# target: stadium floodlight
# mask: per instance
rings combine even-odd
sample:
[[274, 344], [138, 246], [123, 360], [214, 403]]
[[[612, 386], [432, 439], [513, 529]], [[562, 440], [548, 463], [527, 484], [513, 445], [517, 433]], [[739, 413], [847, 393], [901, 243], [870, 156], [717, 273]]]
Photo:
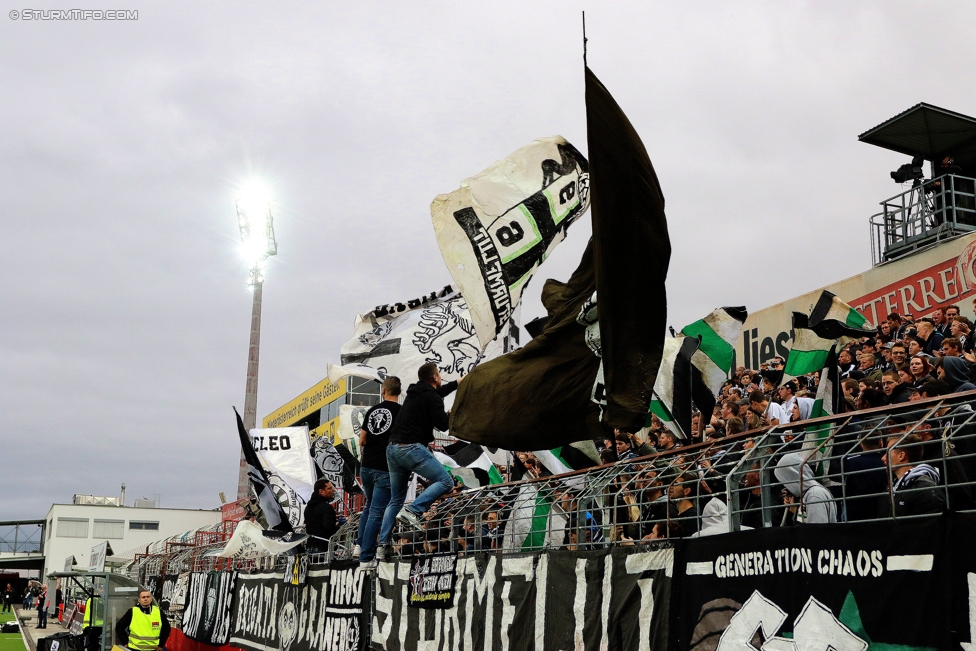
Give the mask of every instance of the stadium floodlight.
[[263, 282], [266, 262], [269, 257], [276, 255], [277, 251], [269, 193], [263, 184], [256, 182], [252, 182], [242, 187], [236, 201], [236, 207], [242, 242], [242, 250], [249, 269], [248, 284], [252, 289]]
[[[243, 420], [247, 432], [256, 427], [256, 417], [260, 331], [264, 271], [267, 259], [278, 252], [274, 232], [270, 196], [265, 186], [257, 182], [251, 182], [242, 187], [235, 202], [242, 242], [242, 250], [249, 269], [248, 285], [253, 294], [251, 324]], [[247, 468], [242, 454], [238, 486], [238, 499], [246, 499], [248, 492]]]

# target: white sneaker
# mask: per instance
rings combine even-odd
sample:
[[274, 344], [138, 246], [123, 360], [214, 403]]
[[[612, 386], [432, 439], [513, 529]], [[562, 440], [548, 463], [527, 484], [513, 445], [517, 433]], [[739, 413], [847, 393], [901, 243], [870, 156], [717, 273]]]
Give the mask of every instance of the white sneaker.
[[417, 529], [423, 529], [423, 524], [418, 516], [405, 507], [404, 506], [396, 516], [396, 520], [407, 526]]
[[389, 546], [380, 544], [377, 549], [375, 556], [375, 560], [380, 561], [384, 561], [388, 559], [388, 556], [391, 556]]
[[357, 559], [360, 557], [361, 553], [361, 546], [357, 544], [358, 545], [355, 545], [352, 551], [352, 558], [356, 558]]

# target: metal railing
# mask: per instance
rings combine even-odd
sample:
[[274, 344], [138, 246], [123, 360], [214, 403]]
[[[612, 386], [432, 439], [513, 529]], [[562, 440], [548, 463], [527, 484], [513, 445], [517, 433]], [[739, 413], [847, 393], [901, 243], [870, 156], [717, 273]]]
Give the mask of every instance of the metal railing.
[[[435, 504], [418, 531], [396, 525], [391, 553], [397, 558], [437, 552], [510, 554], [551, 549], [585, 550], [628, 545], [652, 545], [668, 539], [756, 528], [908, 517], [945, 508], [957, 511], [976, 511], [976, 391], [760, 429], [647, 456], [570, 473], [452, 492]], [[171, 546], [166, 552], [137, 557], [129, 570], [133, 578], [193, 571], [230, 570], [283, 570], [291, 557], [281, 556], [244, 560], [218, 558], [223, 541], [206, 545]], [[360, 515], [353, 513], [330, 541], [329, 552], [310, 557], [312, 564], [352, 558]], [[924, 462], [932, 471], [921, 472], [935, 481], [915, 485], [900, 478]], [[929, 511], [907, 508], [914, 496], [927, 498]], [[889, 458], [889, 446], [905, 453], [906, 459]]]
[[934, 179], [921, 181], [909, 189], [882, 202], [883, 211], [872, 216], [870, 220], [873, 266], [892, 260], [934, 243], [976, 230], [976, 179], [953, 175], [947, 175]]
[[881, 202], [882, 211], [871, 217], [871, 263], [877, 265], [901, 257], [928, 245], [976, 230], [976, 180], [968, 177], [949, 174], [938, 178], [920, 182], [903, 192]]
[[44, 553], [44, 535], [46, 523], [44, 520], [25, 520], [23, 521], [16, 521], [0, 522], [0, 553], [19, 554]]
[[[463, 491], [441, 500], [426, 516], [423, 530], [395, 529], [392, 552], [397, 556], [442, 552], [507, 554], [546, 549], [597, 549], [612, 545], [650, 544], [663, 539], [728, 532], [747, 527], [770, 527], [826, 521], [837, 522], [906, 517], [923, 514], [907, 512], [897, 504], [912, 495], [938, 493], [945, 508], [957, 511], [976, 511], [976, 391], [762, 429], [585, 471]], [[329, 559], [350, 558], [359, 519], [351, 518], [331, 540]], [[935, 471], [935, 486], [898, 487], [900, 477], [923, 462]], [[889, 445], [922, 459], [884, 462]], [[788, 481], [791, 468], [797, 481]]]

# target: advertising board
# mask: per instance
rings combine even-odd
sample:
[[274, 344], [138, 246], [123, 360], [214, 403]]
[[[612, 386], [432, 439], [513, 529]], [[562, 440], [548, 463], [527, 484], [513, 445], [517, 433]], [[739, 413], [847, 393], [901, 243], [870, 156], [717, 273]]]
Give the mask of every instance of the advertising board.
[[857, 275], [801, 295], [787, 301], [750, 313], [735, 349], [736, 365], [756, 369], [764, 362], [777, 356], [786, 357], [792, 342], [792, 311], [809, 313], [824, 288], [829, 290], [856, 309], [873, 324], [877, 325], [893, 312], [918, 318], [958, 303], [962, 315], [973, 318], [972, 298], [976, 298], [976, 235], [968, 235], [941, 243], [912, 255], [883, 264]]

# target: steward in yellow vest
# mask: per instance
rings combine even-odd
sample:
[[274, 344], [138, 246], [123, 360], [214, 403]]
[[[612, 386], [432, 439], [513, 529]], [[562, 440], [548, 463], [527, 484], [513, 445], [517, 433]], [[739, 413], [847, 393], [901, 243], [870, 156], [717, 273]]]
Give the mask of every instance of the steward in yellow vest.
[[158, 606], [154, 605], [151, 592], [145, 590], [139, 593], [139, 605], [127, 611], [119, 620], [115, 628], [116, 637], [115, 644], [126, 647], [133, 651], [154, 651], [164, 647], [170, 632], [170, 626], [167, 619], [161, 612]]
[[[83, 623], [83, 627], [96, 626], [102, 626], [104, 613], [99, 599], [95, 599], [89, 598], [86, 602]], [[96, 615], [95, 609], [100, 610]]]

